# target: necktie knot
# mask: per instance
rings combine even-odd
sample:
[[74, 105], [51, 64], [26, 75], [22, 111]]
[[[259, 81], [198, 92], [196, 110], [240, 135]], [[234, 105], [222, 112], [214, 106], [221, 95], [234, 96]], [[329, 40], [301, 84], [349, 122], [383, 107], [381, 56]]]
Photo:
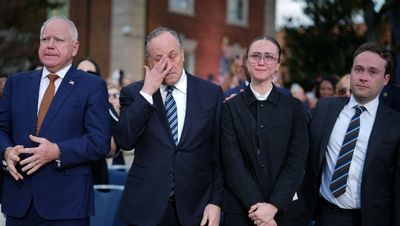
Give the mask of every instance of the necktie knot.
[[176, 88], [173, 86], [167, 86], [166, 90], [168, 94], [169, 93], [173, 93], [171, 92]]
[[365, 111], [366, 111], [366, 108], [365, 107], [360, 105], [358, 105], [354, 106], [354, 107], [356, 111], [356, 115], [359, 116]]
[[54, 74], [50, 74], [47, 76], [50, 81], [50, 82], [54, 83], [59, 77], [58, 75]]

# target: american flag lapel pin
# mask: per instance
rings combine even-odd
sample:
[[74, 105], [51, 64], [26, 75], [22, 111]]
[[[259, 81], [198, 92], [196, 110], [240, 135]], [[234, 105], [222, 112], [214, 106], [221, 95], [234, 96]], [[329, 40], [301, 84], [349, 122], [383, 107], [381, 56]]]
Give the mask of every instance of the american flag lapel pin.
[[69, 83], [70, 85], [74, 85], [74, 81], [72, 80], [70, 80]]

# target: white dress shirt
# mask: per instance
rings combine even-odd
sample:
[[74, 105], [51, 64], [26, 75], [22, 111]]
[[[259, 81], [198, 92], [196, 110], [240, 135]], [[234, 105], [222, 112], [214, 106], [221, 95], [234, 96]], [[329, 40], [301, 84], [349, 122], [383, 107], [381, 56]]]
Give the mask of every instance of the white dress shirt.
[[[184, 125], [185, 115], [186, 115], [187, 97], [187, 76], [184, 70], [183, 69], [182, 74], [180, 80], [177, 81], [174, 85], [175, 89], [173, 90], [172, 95], [176, 103], [177, 108], [178, 126], [178, 143], [180, 140], [181, 136]], [[161, 95], [162, 99], [164, 105], [167, 93], [167, 86], [161, 83], [160, 90]], [[152, 96], [140, 91], [140, 94], [151, 104], [153, 104], [153, 100]]]
[[344, 107], [339, 115], [333, 128], [325, 154], [325, 162], [322, 175], [322, 181], [320, 189], [320, 193], [325, 199], [341, 208], [348, 209], [360, 209], [360, 203], [361, 183], [364, 164], [370, 136], [375, 119], [377, 110], [379, 103], [379, 95], [374, 99], [363, 106], [367, 109], [360, 115], [360, 128], [358, 137], [350, 166], [346, 189], [345, 193], [336, 198], [333, 195], [329, 187], [338, 156], [349, 124], [352, 117], [354, 116], [355, 112], [354, 106], [362, 104], [357, 103], [353, 96], [351, 96], [349, 102]]
[[[40, 83], [38, 100], [37, 113], [39, 112], [39, 109], [45, 92], [50, 82], [49, 78], [47, 76], [54, 73], [49, 72], [46, 67], [43, 67], [41, 79]], [[70, 68], [72, 64], [71, 64], [54, 74], [56, 74], [60, 77], [55, 81], [55, 91], [54, 95], [55, 95], [63, 79]]]
[[252, 92], [257, 100], [262, 101], [268, 100], [267, 99], [272, 90], [273, 85], [271, 83], [271, 87], [269, 91], [265, 94], [261, 94], [257, 92], [253, 89], [252, 85], [250, 82], [250, 87]]

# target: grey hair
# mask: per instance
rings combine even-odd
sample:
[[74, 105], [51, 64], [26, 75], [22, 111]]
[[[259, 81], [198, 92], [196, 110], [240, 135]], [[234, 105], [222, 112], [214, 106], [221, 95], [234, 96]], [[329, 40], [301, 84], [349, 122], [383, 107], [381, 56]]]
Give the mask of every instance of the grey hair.
[[43, 24], [40, 30], [40, 36], [41, 38], [44, 30], [44, 29], [48, 24], [50, 22], [57, 19], [64, 20], [69, 25], [70, 35], [73, 40], [74, 41], [78, 41], [78, 32], [76, 27], [74, 23], [69, 19], [65, 17], [61, 16], [55, 16], [46, 20]]
[[157, 27], [157, 28], [153, 30], [146, 36], [145, 41], [145, 56], [147, 57], [151, 56], [150, 55], [148, 47], [148, 43], [154, 38], [160, 35], [165, 32], [168, 32], [175, 37], [176, 40], [178, 41], [180, 48], [183, 48], [182, 40], [180, 36], [175, 30], [165, 27]]

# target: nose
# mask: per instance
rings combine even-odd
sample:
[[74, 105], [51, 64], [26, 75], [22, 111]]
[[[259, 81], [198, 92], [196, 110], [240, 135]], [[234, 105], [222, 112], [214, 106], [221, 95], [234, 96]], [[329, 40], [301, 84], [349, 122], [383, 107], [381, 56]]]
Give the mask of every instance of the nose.
[[259, 65], [263, 65], [266, 64], [265, 61], [266, 60], [265, 56], [261, 56], [260, 60], [258, 62]]
[[47, 43], [47, 48], [49, 49], [53, 49], [54, 47], [54, 42], [55, 42], [53, 38], [51, 38]]
[[359, 78], [360, 80], [364, 80], [362, 81], [368, 80], [369, 76], [369, 72], [367, 70], [362, 73], [361, 74]]

